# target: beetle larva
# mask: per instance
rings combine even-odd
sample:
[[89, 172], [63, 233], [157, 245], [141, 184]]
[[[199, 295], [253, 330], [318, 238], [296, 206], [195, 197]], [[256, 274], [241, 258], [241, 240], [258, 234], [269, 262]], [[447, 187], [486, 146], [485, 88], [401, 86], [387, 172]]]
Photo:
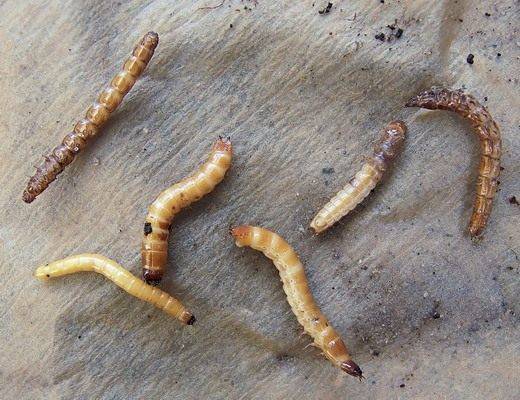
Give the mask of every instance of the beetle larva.
[[407, 129], [405, 123], [401, 121], [392, 121], [385, 128], [382, 136], [378, 142], [374, 146], [373, 154], [367, 158], [361, 169], [317, 214], [312, 221], [310, 225], [317, 234], [326, 230], [351, 211], [366, 197], [382, 178], [390, 163], [397, 155], [405, 138]]
[[203, 197], [214, 189], [223, 179], [231, 164], [232, 152], [232, 146], [229, 138], [219, 138], [213, 147], [208, 160], [197, 169], [195, 173], [161, 192], [155, 201], [150, 205], [145, 221], [141, 253], [142, 257], [142, 274], [145, 281], [151, 284], [159, 284], [166, 268], [169, 230], [172, 219], [180, 210]]
[[176, 318], [184, 324], [192, 325], [196, 320], [194, 316], [187, 310], [180, 301], [159, 289], [147, 284], [132, 274], [114, 261], [101, 255], [95, 254], [80, 254], [65, 258], [37, 268], [35, 275], [39, 280], [47, 280], [52, 277], [56, 277], [79, 272], [92, 271], [102, 274], [121, 288], [133, 296], [150, 303]]
[[358, 365], [352, 360], [343, 341], [322, 313], [315, 302], [309, 287], [303, 266], [298, 256], [288, 243], [278, 235], [264, 228], [252, 226], [240, 226], [231, 229], [231, 233], [234, 238], [238, 247], [248, 246], [260, 251], [267, 257], [272, 260], [279, 272], [288, 301], [298, 321], [303, 327], [306, 333], [312, 337], [315, 345], [321, 349], [326, 357], [342, 370], [355, 377], [362, 378], [362, 372]]
[[420, 107], [433, 110], [438, 109], [452, 111], [469, 120], [478, 135], [480, 142], [480, 151], [481, 155], [477, 182], [476, 193], [473, 210], [469, 225], [469, 232], [473, 238], [482, 235], [491, 212], [494, 196], [496, 192], [500, 170], [501, 144], [501, 137], [499, 128], [486, 108], [479, 103], [473, 96], [466, 94], [461, 90], [452, 90], [434, 87], [429, 90], [420, 93], [406, 103], [406, 107]]
[[158, 44], [159, 36], [154, 32], [148, 32], [135, 47], [131, 55], [125, 62], [121, 71], [115, 76], [107, 87], [102, 91], [97, 100], [88, 109], [84, 118], [77, 122], [72, 132], [65, 136], [61, 144], [53, 149], [51, 153], [45, 156], [45, 161], [40, 167], [36, 169], [36, 173], [31, 177], [23, 194], [22, 198], [26, 203], [30, 203], [49, 186], [82, 149], [86, 147], [89, 140], [97, 135], [101, 127], [109, 119], [110, 115], [119, 105], [122, 101], [124, 96], [128, 93], [144, 70], [152, 57]]

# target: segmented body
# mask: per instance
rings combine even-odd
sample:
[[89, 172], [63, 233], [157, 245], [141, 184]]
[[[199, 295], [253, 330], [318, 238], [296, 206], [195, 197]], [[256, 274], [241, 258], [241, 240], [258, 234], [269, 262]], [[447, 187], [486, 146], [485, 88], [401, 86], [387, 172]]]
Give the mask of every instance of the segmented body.
[[469, 225], [469, 232], [473, 238], [482, 235], [491, 212], [494, 196], [496, 192], [500, 172], [501, 140], [500, 129], [486, 108], [479, 103], [473, 96], [466, 94], [461, 90], [452, 90], [434, 87], [429, 90], [420, 93], [407, 102], [406, 107], [420, 107], [433, 110], [438, 109], [452, 111], [469, 120], [478, 135], [480, 142], [480, 160], [474, 205]]
[[267, 257], [272, 260], [279, 272], [288, 301], [295, 315], [307, 334], [314, 338], [314, 344], [322, 350], [324, 354], [332, 363], [351, 375], [361, 378], [362, 372], [358, 365], [352, 360], [343, 341], [319, 309], [310, 291], [303, 266], [298, 256], [288, 243], [278, 235], [264, 228], [252, 226], [240, 226], [232, 229], [231, 233], [239, 247], [248, 246], [260, 251]]
[[181, 210], [210, 192], [222, 181], [231, 164], [232, 154], [232, 147], [229, 139], [219, 138], [213, 148], [207, 161], [203, 164], [190, 176], [184, 179], [160, 193], [156, 200], [149, 207], [144, 226], [144, 231], [141, 250], [143, 279], [147, 282], [153, 284], [158, 284], [162, 278], [166, 267], [167, 259], [169, 230], [172, 219]]
[[77, 122], [72, 132], [65, 136], [61, 144], [53, 149], [51, 153], [45, 156], [45, 161], [36, 171], [35, 175], [30, 178], [22, 197], [26, 203], [30, 203], [49, 186], [82, 149], [86, 147], [89, 140], [98, 134], [99, 130], [109, 118], [111, 113], [116, 109], [133, 86], [146, 67], [153, 55], [159, 39], [155, 32], [148, 32], [135, 47], [131, 55], [125, 62], [121, 71], [115, 76], [107, 87], [102, 91], [97, 100], [88, 109], [84, 118]]
[[329, 228], [356, 207], [365, 198], [366, 198], [382, 178], [390, 163], [397, 155], [405, 138], [407, 129], [405, 123], [401, 121], [392, 121], [385, 128], [382, 136], [378, 142], [374, 146], [373, 154], [367, 158], [361, 169], [317, 214], [312, 221], [310, 226], [316, 233], [320, 233]]
[[192, 325], [196, 321], [194, 316], [187, 310], [180, 301], [159, 289], [147, 284], [133, 275], [116, 262], [106, 257], [96, 254], [80, 254], [65, 258], [37, 268], [35, 275], [39, 280], [47, 280], [51, 278], [74, 273], [88, 271], [93, 271], [103, 275], [131, 295], [150, 303], [176, 318], [184, 324]]

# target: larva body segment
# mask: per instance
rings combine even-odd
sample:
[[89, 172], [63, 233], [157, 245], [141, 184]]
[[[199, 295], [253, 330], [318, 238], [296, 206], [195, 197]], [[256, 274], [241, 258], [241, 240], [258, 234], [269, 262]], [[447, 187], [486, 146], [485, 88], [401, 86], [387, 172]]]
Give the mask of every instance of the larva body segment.
[[141, 253], [142, 257], [142, 269], [143, 279], [149, 284], [158, 284], [161, 280], [166, 267], [167, 259], [169, 229], [173, 217], [181, 210], [210, 192], [222, 181], [231, 164], [232, 154], [232, 146], [230, 140], [225, 138], [220, 138], [214, 145], [207, 161], [203, 164], [191, 175], [163, 191], [149, 207], [145, 222]]
[[474, 205], [469, 225], [469, 233], [475, 238], [482, 235], [491, 212], [494, 196], [496, 192], [500, 171], [501, 143], [501, 136], [499, 127], [485, 107], [480, 104], [473, 96], [466, 94], [461, 90], [452, 90], [434, 87], [429, 90], [420, 93], [406, 103], [406, 107], [420, 107], [432, 110], [438, 109], [452, 111], [469, 120], [478, 135], [480, 143], [480, 160]]
[[310, 225], [317, 234], [322, 232], [330, 227], [351, 211], [366, 198], [382, 178], [384, 173], [388, 168], [390, 163], [398, 154], [406, 135], [407, 128], [404, 122], [400, 121], [392, 121], [385, 128], [382, 136], [378, 142], [374, 146], [373, 154], [367, 158], [365, 163], [362, 167], [342, 190], [337, 193], [317, 214], [312, 221]]
[[315, 302], [309, 287], [303, 266], [297, 254], [287, 242], [278, 235], [264, 228], [252, 226], [239, 226], [232, 229], [231, 233], [238, 247], [248, 246], [260, 251], [267, 257], [272, 260], [279, 272], [283, 287], [292, 310], [307, 334], [313, 338], [314, 344], [322, 350], [324, 354], [332, 363], [351, 375], [362, 379], [362, 372], [358, 365], [352, 360], [342, 339], [330, 324]]
[[132, 54], [125, 62], [122, 70], [115, 76], [107, 87], [102, 91], [97, 100], [88, 109], [84, 118], [77, 122], [72, 132], [66, 135], [61, 144], [52, 150], [50, 154], [44, 156], [45, 162], [37, 168], [36, 173], [31, 177], [23, 194], [22, 198], [24, 202], [30, 203], [49, 186], [81, 150], [85, 148], [89, 140], [98, 134], [99, 130], [106, 122], [112, 113], [119, 105], [124, 97], [133, 86], [146, 67], [153, 55], [159, 39], [156, 32], [148, 32], [135, 47]]
[[35, 272], [35, 276], [41, 280], [47, 280], [51, 278], [78, 272], [93, 271], [103, 275], [125, 291], [133, 296], [150, 303], [176, 318], [184, 324], [192, 325], [196, 320], [194, 316], [187, 310], [180, 301], [159, 289], [147, 284], [133, 275], [116, 262], [106, 257], [96, 254], [79, 254], [62, 259], [40, 267]]

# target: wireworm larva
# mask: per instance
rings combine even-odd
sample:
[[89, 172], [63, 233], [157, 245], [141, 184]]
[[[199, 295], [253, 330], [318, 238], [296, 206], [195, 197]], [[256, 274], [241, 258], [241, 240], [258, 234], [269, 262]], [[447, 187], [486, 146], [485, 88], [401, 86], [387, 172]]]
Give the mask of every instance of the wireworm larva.
[[114, 261], [104, 256], [97, 254], [80, 254], [65, 258], [37, 268], [34, 275], [41, 280], [47, 280], [51, 278], [74, 273], [88, 271], [93, 271], [101, 274], [113, 282], [118, 286], [133, 296], [150, 303], [176, 318], [184, 324], [192, 325], [196, 320], [194, 316], [187, 310], [180, 301], [157, 288], [147, 284], [132, 274]]
[[231, 164], [232, 152], [231, 140], [221, 137], [216, 141], [206, 162], [199, 167], [193, 174], [161, 192], [157, 198], [149, 207], [145, 221], [141, 252], [142, 258], [142, 277], [148, 284], [159, 284], [166, 268], [169, 230], [173, 217], [181, 210], [210, 192], [222, 181]]
[[433, 110], [438, 109], [452, 111], [469, 120], [478, 135], [480, 142], [480, 160], [474, 205], [469, 225], [469, 232], [473, 238], [480, 236], [483, 232], [491, 212], [494, 196], [496, 192], [500, 172], [501, 140], [500, 129], [486, 108], [479, 103], [472, 95], [466, 94], [460, 89], [454, 90], [433, 87], [412, 98], [406, 103], [406, 107], [420, 107]]
[[131, 55], [125, 62], [121, 71], [115, 76], [107, 87], [102, 91], [97, 100], [88, 109], [84, 118], [77, 122], [72, 132], [65, 136], [61, 144], [54, 148], [51, 153], [45, 156], [43, 164], [36, 169], [36, 173], [31, 177], [22, 195], [23, 202], [30, 203], [49, 186], [82, 149], [86, 147], [89, 140], [97, 135], [102, 125], [108, 120], [111, 113], [116, 109], [133, 86], [146, 67], [153, 55], [159, 39], [158, 34], [154, 32], [148, 32], [135, 47]]
[[303, 266], [298, 256], [288, 243], [278, 235], [264, 228], [253, 226], [239, 226], [231, 229], [231, 233], [234, 238], [238, 247], [248, 246], [260, 251], [267, 257], [272, 260], [279, 272], [288, 301], [295, 315], [307, 334], [313, 338], [315, 346], [319, 347], [331, 362], [352, 376], [362, 378], [362, 372], [358, 365], [352, 360], [342, 339], [329, 323], [316, 304], [309, 287]]
[[405, 138], [407, 128], [404, 122], [400, 121], [392, 121], [385, 128], [382, 136], [378, 142], [374, 146], [373, 154], [367, 158], [360, 171], [356, 173], [354, 177], [316, 214], [310, 225], [317, 234], [325, 230], [330, 227], [356, 207], [371, 191], [382, 178], [390, 163], [397, 155]]

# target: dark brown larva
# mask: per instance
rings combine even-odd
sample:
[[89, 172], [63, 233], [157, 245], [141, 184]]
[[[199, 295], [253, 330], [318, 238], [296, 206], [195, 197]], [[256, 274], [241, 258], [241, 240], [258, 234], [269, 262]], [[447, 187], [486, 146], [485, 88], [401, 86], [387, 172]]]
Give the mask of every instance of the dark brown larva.
[[108, 120], [111, 113], [119, 106], [124, 96], [128, 93], [144, 70], [152, 57], [159, 40], [158, 34], [154, 32], [148, 32], [135, 47], [131, 55], [125, 62], [122, 69], [112, 80], [108, 86], [100, 94], [97, 101], [93, 103], [87, 111], [85, 117], [77, 122], [72, 132], [65, 137], [60, 145], [53, 149], [51, 153], [44, 157], [45, 161], [36, 171], [35, 175], [31, 177], [23, 194], [22, 198], [26, 203], [30, 203], [41, 193], [46, 189], [75, 157], [81, 150], [85, 148], [89, 140], [98, 134], [100, 127]]
[[452, 111], [469, 120], [479, 137], [481, 154], [474, 207], [469, 226], [469, 230], [472, 237], [477, 237], [482, 235], [491, 211], [493, 200], [497, 187], [500, 172], [501, 138], [499, 127], [485, 107], [480, 104], [473, 96], [466, 94], [461, 90], [452, 90], [434, 87], [429, 90], [420, 93], [406, 103], [406, 107], [420, 107], [433, 110], [438, 109]]

